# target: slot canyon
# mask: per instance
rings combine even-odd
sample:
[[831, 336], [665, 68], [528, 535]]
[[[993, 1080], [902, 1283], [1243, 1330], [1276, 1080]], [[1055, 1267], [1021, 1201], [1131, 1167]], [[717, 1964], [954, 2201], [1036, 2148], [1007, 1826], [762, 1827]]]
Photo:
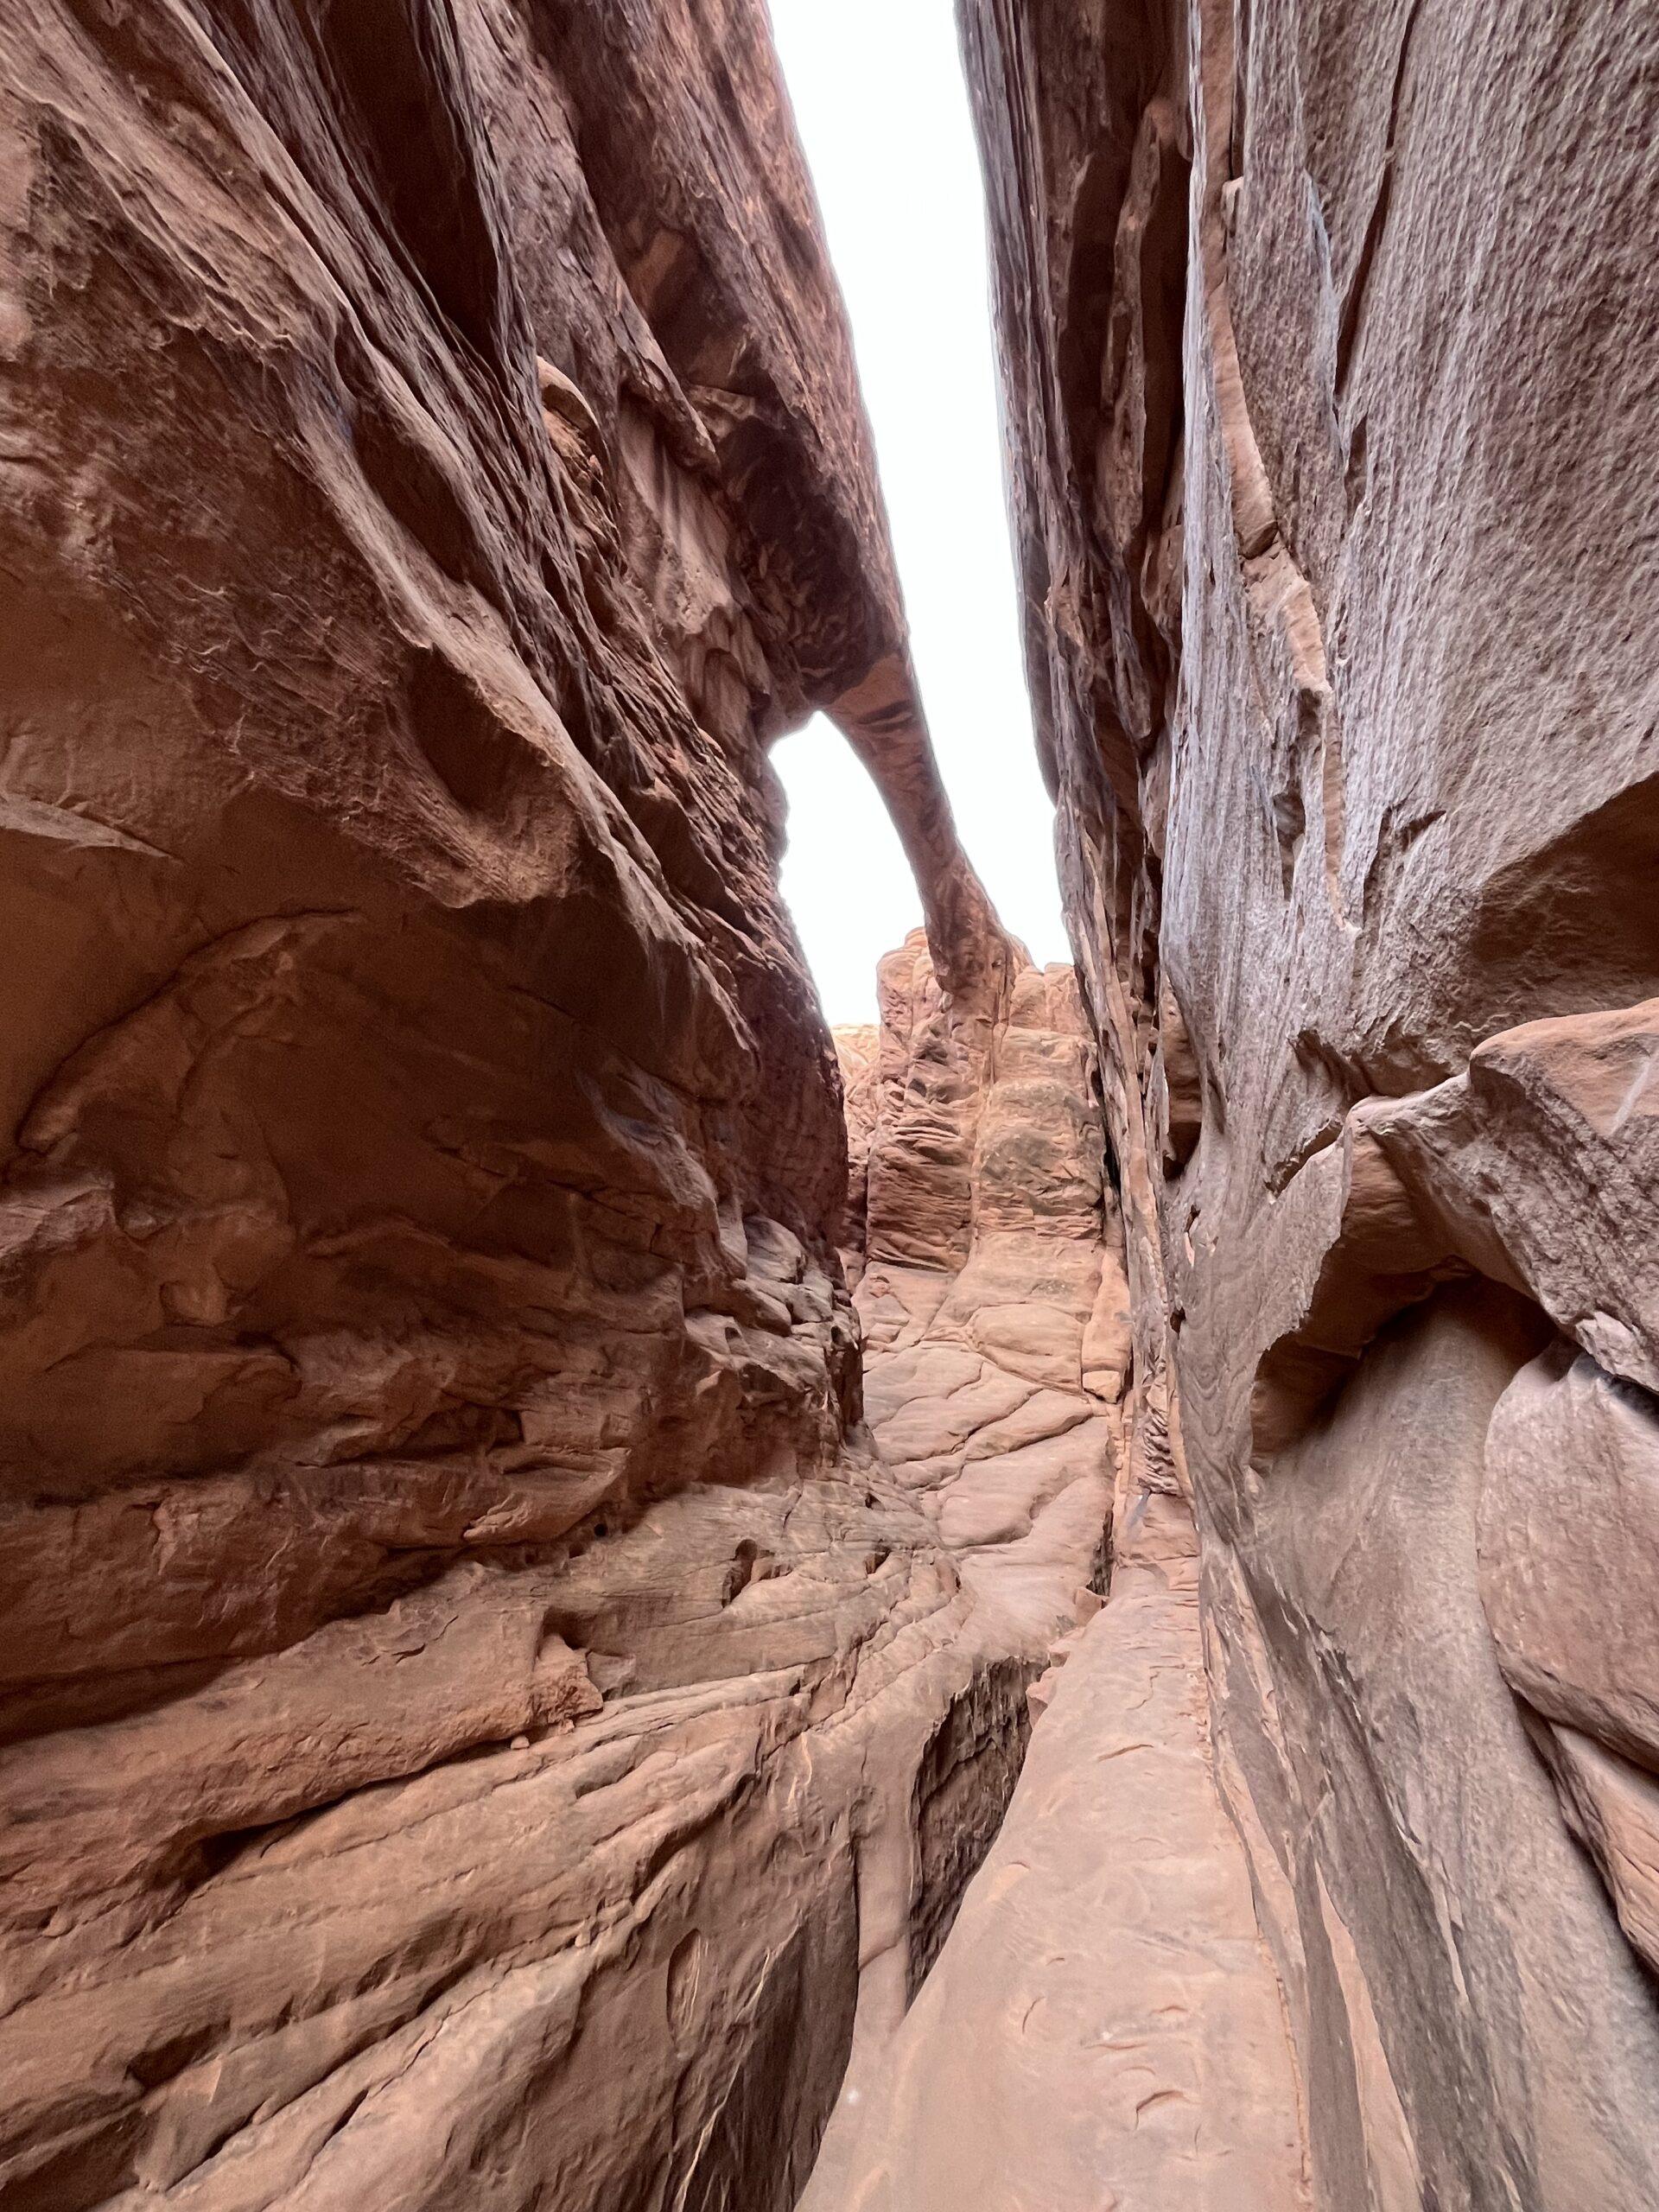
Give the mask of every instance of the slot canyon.
[[[1018, 611], [1073, 963], [1033, 962], [963, 850], [927, 724], [850, 332], [762, 0], [0, 0], [0, 2212], [1654, 2212], [1659, 2177], [1659, 14], [1647, 0], [956, 0], [984, 181]], [[830, 1029], [779, 883], [788, 815], [772, 747], [819, 714], [869, 773], [912, 867], [923, 925], [881, 962], [877, 1024]]]

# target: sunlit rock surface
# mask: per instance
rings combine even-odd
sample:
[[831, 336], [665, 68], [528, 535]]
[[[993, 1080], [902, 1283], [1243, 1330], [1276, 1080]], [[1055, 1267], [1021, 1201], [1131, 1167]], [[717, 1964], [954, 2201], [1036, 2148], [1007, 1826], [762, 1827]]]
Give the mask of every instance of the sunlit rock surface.
[[[1122, 1196], [1133, 1350], [1119, 1541], [1141, 1509], [1195, 1517], [1213, 1758], [1286, 2004], [1312, 2200], [1324, 2212], [1573, 2212], [1659, 2202], [1654, 1608], [1656, 936], [1654, 365], [1659, 337], [1659, 22], [1620, 6], [1315, 5], [1313, 0], [961, 0], [966, 54], [988, 171], [1012, 480], [1041, 753], [1059, 810], [1063, 879]], [[1297, 2204], [1300, 2164], [1257, 2164], [1262, 2115], [1227, 2069], [1164, 2063], [1157, 2008], [1113, 1952], [1070, 1984], [1062, 1965], [1151, 1894], [1173, 1961], [1214, 1912], [1169, 1865], [1154, 1814], [1133, 1823], [1103, 1898], [1090, 1854], [1053, 1826], [1114, 1836], [1143, 1752], [1111, 1757], [1112, 1714], [1082, 1709], [1077, 1656], [1063, 1676], [1006, 1830], [891, 2057], [839, 2202], [861, 2206]], [[1084, 1633], [1100, 1690], [1148, 1594], [1129, 1584]], [[1150, 2105], [1116, 2096], [1125, 2038], [1145, 2050]], [[1141, 2163], [1135, 2122], [1168, 2131], [1168, 2158]], [[1016, 2024], [1000, 2004], [1007, 1977], [1035, 2006]], [[1289, 2076], [1264, 2071], [1249, 2096], [1287, 2098]], [[1193, 2164], [1233, 2145], [1230, 2175]]]

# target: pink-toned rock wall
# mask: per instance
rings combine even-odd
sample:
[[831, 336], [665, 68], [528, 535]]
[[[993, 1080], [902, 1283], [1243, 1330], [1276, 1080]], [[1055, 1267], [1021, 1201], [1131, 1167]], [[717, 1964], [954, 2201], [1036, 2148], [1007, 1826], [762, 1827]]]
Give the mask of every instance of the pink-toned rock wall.
[[862, 1268], [867, 1221], [869, 1149], [879, 1112], [879, 1058], [880, 1031], [876, 1025], [837, 1025], [832, 1037], [843, 1088], [843, 1109], [848, 1144], [848, 1190], [840, 1234], [842, 1255], [849, 1282], [855, 1284]]
[[[1327, 2212], [1649, 2207], [1659, 2194], [1654, 1863], [1659, 1843], [1651, 1504], [1659, 1328], [1649, 1099], [1655, 1058], [1655, 359], [1659, 357], [1659, 22], [1626, 7], [1249, 0], [963, 0], [966, 54], [988, 168], [1016, 520], [1042, 760], [1059, 809], [1063, 878], [1122, 1195], [1135, 1345], [1121, 1524], [1162, 1494], [1196, 1518], [1214, 1756], [1288, 2006], [1314, 2202]], [[962, 2201], [950, 2176], [1001, 2155], [1000, 2096], [1041, 2071], [983, 2032], [978, 2068], [936, 2007], [937, 2078], [959, 2122], [950, 2149], [888, 2133], [869, 2154], [905, 2204]], [[1026, 1923], [1029, 1942], [1067, 1942], [1062, 1884]], [[928, 2050], [907, 2043], [895, 2094], [926, 2101]], [[1123, 2203], [1185, 2203], [1176, 2164]], [[974, 1893], [961, 1928], [982, 1958], [995, 1928]]]
[[1074, 1623], [1076, 1591], [1104, 1572], [1128, 1359], [1128, 1312], [1116, 1195], [1107, 1177], [1090, 1046], [1071, 968], [1034, 969], [1018, 954], [1006, 1011], [994, 1024], [964, 1017], [939, 986], [922, 931], [880, 963], [880, 1030], [836, 1030], [835, 1042], [846, 1070], [851, 1150], [867, 1160], [869, 1196], [855, 1295], [864, 1354], [867, 1408], [878, 1451], [935, 1524], [969, 1584], [994, 1592], [1024, 1656], [1033, 1659]]
[[[1010, 989], [995, 1020], [971, 1012], [940, 984], [922, 931], [880, 963], [880, 1029], [837, 1030], [853, 1154], [866, 1168], [869, 1203], [855, 1260], [870, 1430], [880, 1463], [926, 1520], [975, 1604], [966, 1628], [995, 1669], [1012, 1669], [1022, 1690], [1020, 1726], [1001, 1739], [1009, 1789], [1025, 1749], [1025, 1708], [1040, 1715], [1083, 1623], [1097, 1612], [1112, 1541], [1112, 1491], [1122, 1469], [1128, 1314], [1116, 1197], [1108, 1178], [1090, 1046], [1071, 969], [1036, 969], [1013, 947]], [[1007, 1796], [988, 1787], [990, 1758], [961, 1759], [976, 1734], [965, 1724], [920, 1761], [904, 1942], [893, 1943], [880, 1919], [870, 1928], [853, 2056], [803, 2212], [864, 2200], [868, 2122], [898, 2079], [893, 2053], [919, 2032], [906, 2016], [953, 1923], [963, 1886], [995, 1836]]]
[[909, 1863], [911, 1786], [926, 1758], [1004, 1795], [1029, 1669], [969, 1629], [974, 1595], [862, 1431], [855, 1325], [835, 1252], [846, 1167], [833, 1057], [774, 879], [783, 813], [766, 745], [811, 706], [836, 711], [894, 804], [954, 987], [995, 1003], [1007, 954], [954, 836], [910, 688], [904, 628], [842, 318], [756, 0], [18, 0], [0, 22], [0, 891], [7, 946], [0, 1119], [0, 2196], [11, 2212], [103, 2206], [418, 2208], [790, 2203], [834, 2095], [852, 2031], [868, 1807], [906, 1808], [882, 1867]]
[[[1659, 29], [1640, 8], [1410, 0], [961, 0], [988, 179], [1029, 657], [1078, 969], [1030, 969], [961, 855], [921, 719], [849, 346], [756, 0], [15, 0], [0, 23], [0, 2204], [9, 2212], [785, 2209], [812, 2178], [812, 2212], [1040, 2200], [1043, 2212], [1644, 2211], [1659, 2196], [1659, 1664], [1652, 1619], [1659, 1314], [1654, 1285], [1654, 372], [1659, 352]], [[776, 883], [783, 811], [766, 747], [814, 707], [834, 715], [881, 786], [916, 869], [928, 929], [883, 963], [880, 1033], [842, 1041], [849, 1106]]]

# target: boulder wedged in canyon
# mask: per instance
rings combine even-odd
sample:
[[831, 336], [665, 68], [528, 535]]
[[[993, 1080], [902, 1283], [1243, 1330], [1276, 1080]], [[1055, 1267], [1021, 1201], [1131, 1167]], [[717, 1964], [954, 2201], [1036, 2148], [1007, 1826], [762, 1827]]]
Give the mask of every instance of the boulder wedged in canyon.
[[1008, 1789], [1032, 1669], [862, 1428], [856, 1326], [836, 1255], [846, 1154], [832, 1052], [775, 882], [783, 810], [766, 745], [815, 705], [836, 712], [893, 804], [955, 996], [995, 1028], [1012, 956], [955, 838], [910, 684], [905, 629], [842, 316], [757, 2], [157, 0], [143, 8], [23, 0], [0, 23], [0, 435], [6, 1026], [0, 1391], [0, 2199], [11, 2212], [166, 2204], [194, 2212], [790, 2203], [837, 2089], [877, 1906], [896, 1957], [933, 1941]]
[[[1058, 808], [1062, 880], [1122, 1195], [1131, 1346], [1117, 1528], [1188, 1500], [1196, 1529], [1213, 1764], [1286, 2005], [1313, 2203], [1325, 2212], [1638, 2212], [1659, 2200], [1659, 1885], [1652, 1604], [1659, 1209], [1650, 1158], [1658, 975], [1649, 886], [1659, 846], [1652, 624], [1659, 594], [1652, 393], [1659, 327], [1659, 23], [1617, 6], [1329, 5], [1329, 0], [960, 0], [965, 52], [987, 170], [1012, 482], [1040, 755]], [[1294, 2158], [1254, 2198], [1241, 2179], [1184, 2188], [1175, 2153], [1204, 2113], [1249, 2140], [1235, 2081], [1143, 2116], [1171, 2137], [1163, 2167], [1077, 2103], [1117, 2079], [1116, 2034], [1160, 2043], [1066, 1964], [1122, 1906], [1051, 1833], [1070, 1816], [1109, 1835], [1135, 1760], [1068, 1775], [1114, 1726], [1063, 1676], [1007, 1826], [893, 2055], [865, 2134], [838, 2168], [836, 2204], [1065, 2203], [1033, 2177], [1087, 2168], [1117, 2212], [1181, 2202], [1300, 2202]], [[1165, 1871], [1155, 1824], [1135, 1823], [1115, 1869], [1138, 1912]], [[1133, 1633], [1131, 1577], [1081, 1640], [1108, 1692], [1107, 1647]], [[1034, 2004], [1025, 2042], [1001, 2005], [1005, 1980]], [[1077, 2048], [1091, 2005], [1103, 2035], [1085, 2070]]]

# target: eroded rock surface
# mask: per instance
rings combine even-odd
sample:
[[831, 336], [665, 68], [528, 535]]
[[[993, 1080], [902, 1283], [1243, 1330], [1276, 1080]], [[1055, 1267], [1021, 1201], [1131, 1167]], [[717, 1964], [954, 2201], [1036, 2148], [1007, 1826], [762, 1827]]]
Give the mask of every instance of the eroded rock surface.
[[[1094, 2212], [1103, 2204], [1195, 2212], [1294, 2212], [1306, 2204], [1301, 2124], [1278, 1986], [1256, 1922], [1246, 1860], [1215, 1789], [1209, 1753], [1194, 1530], [1180, 1500], [1142, 1496], [1131, 1522], [1118, 1525], [1111, 1600], [1079, 1634], [1032, 1745], [1007, 1820], [897, 2042], [861, 2078], [861, 2106], [838, 2114], [803, 2211], [899, 2212], [935, 2204]], [[856, 2140], [839, 2159], [838, 2133], [850, 2120]]]
[[882, 1020], [872, 1063], [867, 1032], [838, 1032], [855, 1154], [864, 1147], [868, 1193], [855, 1304], [863, 1326], [866, 1409], [880, 1459], [932, 1522], [967, 1580], [1017, 1625], [1017, 1641], [1033, 1656], [1076, 1623], [1075, 1593], [1103, 1573], [1124, 1381], [1127, 1317], [1116, 1194], [1107, 1179], [1090, 1048], [1071, 968], [1017, 969], [1006, 1018], [991, 1027], [962, 1016], [940, 987], [920, 931], [879, 970]]
[[801, 2182], [845, 2061], [879, 1880], [897, 1954], [947, 1916], [961, 1879], [951, 1792], [985, 1831], [1012, 1778], [1031, 1672], [861, 1429], [856, 1328], [836, 1255], [845, 1153], [833, 1058], [775, 882], [782, 810], [766, 746], [811, 706], [836, 713], [895, 809], [952, 990], [993, 1022], [1010, 955], [956, 842], [911, 689], [903, 623], [843, 325], [757, 2], [162, 0], [138, 8], [21, 0], [0, 23], [0, 558], [5, 607], [1, 890], [8, 941], [0, 1207], [0, 2195], [10, 2212], [290, 2208], [787, 2206]]
[[[811, 2209], [1643, 2212], [1659, 2199], [1659, 1679], [1650, 1599], [1659, 1516], [1653, 1073], [1659, 1041], [1653, 415], [1659, 343], [1659, 26], [1643, 9], [1405, 0], [960, 0], [988, 176], [1029, 656], [1078, 969], [1030, 969], [961, 855], [921, 721], [849, 347], [757, 0], [14, 0], [0, 26], [0, 887], [8, 939], [0, 1131], [0, 2198], [7, 2212], [785, 2210], [811, 2180]], [[814, 707], [834, 715], [882, 788], [916, 868], [928, 928], [884, 964], [880, 1031], [841, 1040], [848, 1103], [775, 883], [782, 812], [766, 746]]]
[[[1654, 364], [1659, 340], [1659, 26], [1617, 6], [1333, 5], [1312, 0], [962, 0], [965, 48], [988, 175], [1013, 482], [1042, 759], [1059, 808], [1063, 880], [1122, 1197], [1132, 1351], [1118, 1527], [1185, 1497], [1197, 1521], [1214, 1758], [1287, 2005], [1314, 2203], [1330, 2212], [1563, 2212], [1659, 2201], [1653, 1610], [1655, 938]], [[940, 2204], [1071, 2201], [1022, 2188], [1079, 2130], [1076, 2020], [1039, 2007], [1022, 2049], [988, 1988], [1010, 1959], [1047, 2004], [1030, 1955], [1077, 1943], [1077, 1888], [1001, 1858], [1069, 1789], [1049, 1727], [1090, 1728], [1065, 1675], [1007, 1827], [907, 2029], [839, 2203]], [[1211, 2200], [1182, 2167], [1096, 2137], [1087, 2153], [1121, 2212]], [[1158, 1888], [1152, 1825], [1126, 1844], [1122, 1879]], [[1216, 2113], [1243, 2153], [1243, 2113], [1217, 2075]], [[1300, 2181], [1281, 2165], [1261, 2202], [1294, 2204]], [[1033, 2149], [1021, 2174], [1003, 2168], [1009, 2133]], [[1112, 1639], [1116, 1592], [1081, 1649]]]
[[[976, 1605], [969, 1626], [996, 1664], [1014, 1661], [1033, 1713], [1046, 1708], [1054, 1672], [1099, 1605], [1109, 1553], [1113, 1491], [1120, 1469], [1128, 1323], [1116, 1196], [1108, 1178], [1089, 1041], [1071, 969], [1015, 963], [1004, 1017], [987, 1023], [943, 991], [920, 931], [880, 965], [880, 1031], [838, 1030], [855, 1168], [863, 1160], [868, 1192], [861, 1247], [851, 1255], [864, 1343], [867, 1413], [881, 1465], [931, 1525]], [[868, 2120], [893, 2087], [896, 2052], [931, 2036], [925, 2004], [899, 2026], [1003, 1813], [982, 1768], [950, 1777], [915, 1824], [921, 1896], [945, 1900], [947, 1909], [910, 1908], [911, 1936], [868, 1970], [852, 2062], [805, 2206], [836, 2205], [862, 2171]]]

